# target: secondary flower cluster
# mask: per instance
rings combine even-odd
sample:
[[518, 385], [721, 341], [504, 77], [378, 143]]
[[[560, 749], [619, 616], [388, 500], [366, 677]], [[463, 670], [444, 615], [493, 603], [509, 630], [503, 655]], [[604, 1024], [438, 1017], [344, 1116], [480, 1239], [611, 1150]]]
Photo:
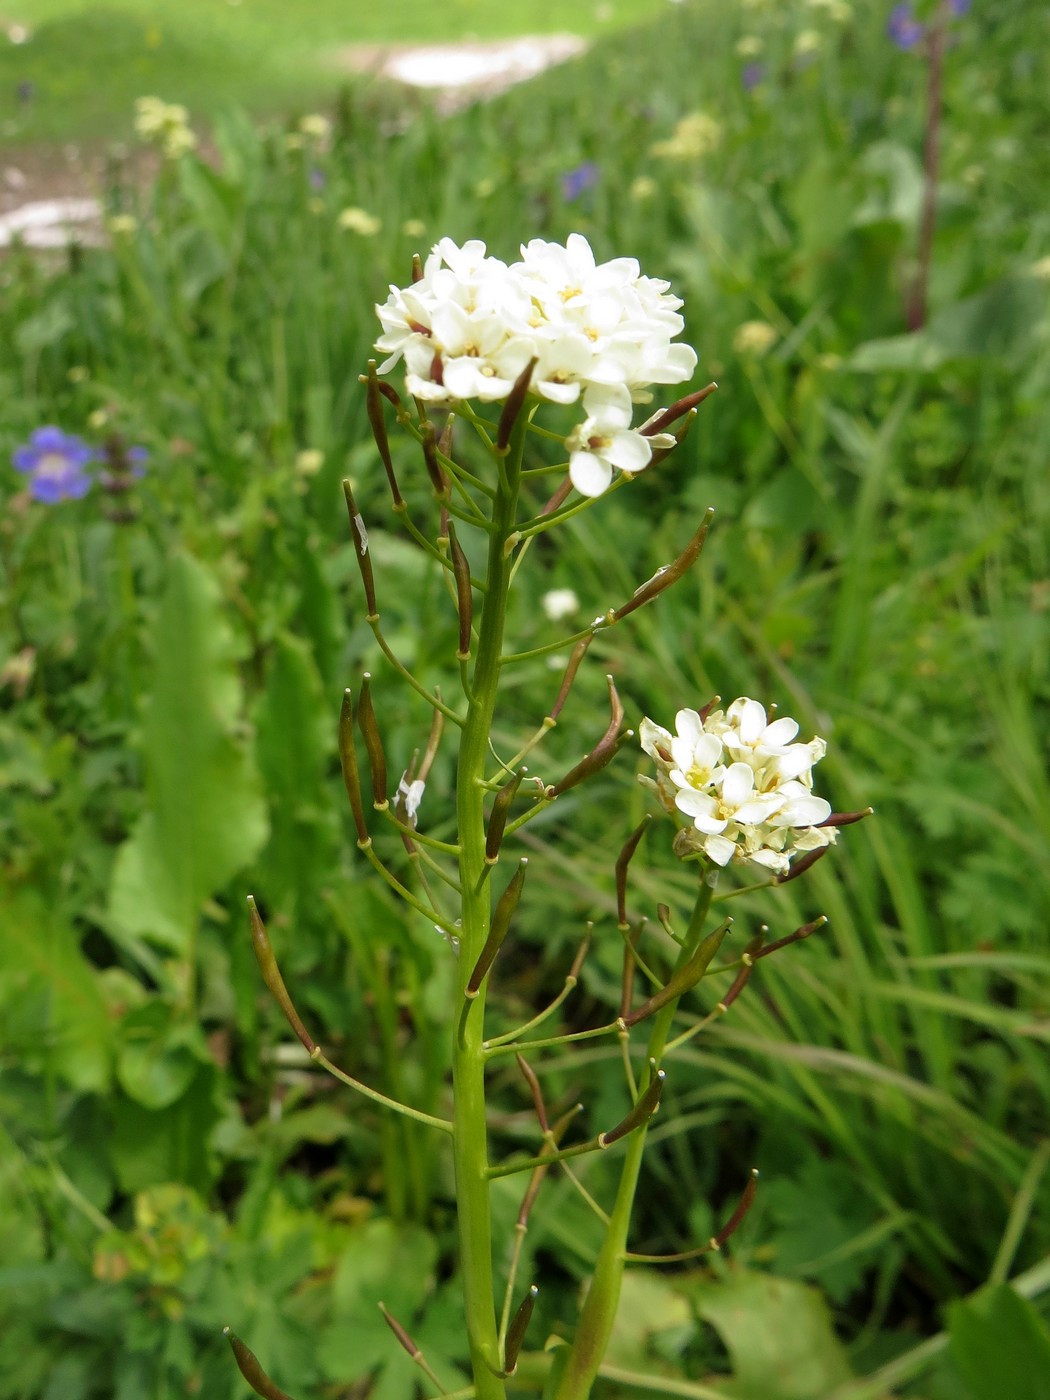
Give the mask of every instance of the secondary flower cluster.
[[821, 825], [833, 814], [830, 804], [812, 793], [812, 769], [827, 750], [823, 739], [794, 743], [800, 727], [794, 719], [783, 717], [770, 721], [762, 704], [742, 696], [725, 709], [701, 713], [686, 708], [677, 713], [675, 735], [645, 718], [640, 727], [641, 747], [657, 762], [658, 778], [641, 780], [656, 791], [667, 810], [689, 816], [693, 825], [681, 833], [675, 848], [683, 855], [702, 853], [720, 867], [732, 861], [753, 861], [781, 875], [787, 872], [794, 855], [834, 844], [836, 828]]
[[696, 369], [695, 351], [672, 340], [684, 328], [679, 299], [669, 293], [667, 282], [642, 275], [634, 258], [620, 258], [598, 264], [585, 237], [574, 233], [564, 246], [536, 239], [522, 246], [520, 262], [509, 265], [487, 254], [485, 243], [473, 239], [461, 247], [446, 237], [432, 249], [419, 280], [404, 289], [391, 286], [389, 299], [376, 309], [384, 331], [376, 347], [388, 357], [379, 369], [383, 374], [404, 358], [408, 391], [419, 399], [441, 403], [457, 400], [502, 401], [531, 360], [537, 360], [529, 388], [538, 397], [564, 405], [581, 401], [585, 417], [567, 438], [572, 484], [585, 496], [599, 496], [610, 484], [614, 469], [636, 474], [649, 464], [654, 447], [670, 445], [663, 435], [647, 437], [632, 427], [632, 404], [649, 401], [649, 385], [683, 383]]
[[184, 153], [197, 147], [197, 139], [189, 124], [189, 113], [182, 104], [170, 104], [155, 96], [144, 96], [136, 99], [134, 125], [136, 133], [146, 141], [158, 147], [167, 159], [175, 160]]

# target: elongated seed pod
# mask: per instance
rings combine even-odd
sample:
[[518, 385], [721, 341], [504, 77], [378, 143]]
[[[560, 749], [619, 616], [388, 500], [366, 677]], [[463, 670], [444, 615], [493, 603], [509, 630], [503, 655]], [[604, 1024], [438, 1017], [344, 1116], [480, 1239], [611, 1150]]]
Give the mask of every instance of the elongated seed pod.
[[569, 771], [559, 782], [547, 790], [547, 796], [551, 798], [557, 797], [605, 766], [615, 754], [621, 725], [624, 717], [624, 710], [611, 675], [607, 679], [609, 691], [611, 717], [606, 731], [590, 753]]
[[497, 452], [506, 452], [509, 446], [515, 425], [524, 406], [528, 393], [533, 372], [538, 361], [538, 357], [533, 357], [518, 376], [506, 399], [498, 424], [496, 443]]
[[518, 1358], [521, 1350], [539, 1291], [537, 1285], [532, 1285], [516, 1311], [507, 1331], [504, 1353], [504, 1371], [511, 1376], [516, 1370]]
[[418, 1345], [399, 1321], [389, 1313], [384, 1303], [380, 1302], [378, 1306], [388, 1326], [402, 1347], [413, 1361], [418, 1361], [422, 1354]]
[[470, 654], [471, 630], [473, 615], [473, 595], [471, 583], [469, 562], [458, 540], [454, 523], [450, 520], [448, 524], [448, 532], [454, 577], [456, 586], [459, 621], [459, 633], [457, 659], [466, 660]]
[[737, 1230], [743, 1222], [751, 1208], [757, 1192], [758, 1169], [753, 1168], [738, 1204], [730, 1218], [718, 1233], [712, 1240], [713, 1247], [719, 1250]]
[[522, 858], [517, 869], [500, 898], [493, 913], [489, 934], [469, 979], [465, 992], [468, 998], [476, 997], [484, 980], [496, 957], [509, 929], [510, 923], [520, 898], [528, 866], [528, 858]]
[[647, 815], [630, 836], [622, 848], [615, 864], [615, 880], [618, 922], [621, 927], [626, 927], [628, 923], [626, 909], [626, 886], [628, 867], [652, 819], [652, 815]]
[[545, 1135], [549, 1130], [549, 1121], [546, 1112], [546, 1108], [538, 1078], [520, 1052], [516, 1052], [515, 1058], [519, 1068], [529, 1087], [537, 1117], [541, 1130]]
[[550, 712], [550, 718], [556, 721], [567, 699], [580, 665], [587, 650], [593, 641], [595, 635], [592, 631], [575, 644], [566, 667], [555, 703]]
[[265, 984], [279, 1006], [297, 1037], [311, 1056], [317, 1050], [316, 1044], [306, 1029], [296, 1010], [284, 983], [263, 921], [259, 913], [253, 896], [248, 896], [251, 933], [253, 948]]
[[360, 785], [359, 771], [353, 733], [353, 711], [351, 693], [348, 688], [344, 693], [338, 729], [338, 745], [344, 782], [360, 842], [367, 842], [369, 838], [365, 817]]
[[404, 504], [397, 482], [390, 453], [375, 360], [369, 360], [368, 365], [366, 400], [367, 413], [374, 440], [386, 473], [395, 508], [401, 508]]
[[421, 443], [426, 469], [436, 496], [440, 499], [447, 500], [449, 493], [449, 482], [438, 459], [435, 430], [433, 424], [428, 421], [421, 426]]
[[647, 1123], [657, 1109], [661, 1098], [666, 1077], [665, 1071], [653, 1069], [649, 1083], [625, 1118], [610, 1131], [599, 1134], [597, 1140], [598, 1146], [604, 1149]]
[[369, 618], [378, 618], [373, 572], [369, 551], [368, 536], [364, 521], [357, 507], [349, 480], [345, 478], [342, 483], [355, 549], [355, 555], [362, 580]]
[[638, 432], [645, 436], [653, 436], [668, 429], [673, 423], [684, 416], [717, 391], [718, 387], [717, 382], [712, 382], [703, 388], [683, 397], [667, 408], [654, 415], [642, 425]]
[[678, 999], [701, 980], [718, 950], [732, 922], [729, 918], [722, 925], [704, 938], [691, 958], [673, 974], [665, 986], [623, 1019], [626, 1025], [631, 1026], [659, 1010], [670, 1002]]
[[515, 797], [528, 768], [523, 765], [498, 792], [494, 801], [487, 828], [485, 853], [487, 861], [494, 862], [498, 855], [502, 842], [507, 820]]
[[265, 1373], [253, 1352], [226, 1326], [222, 1329], [232, 1349], [238, 1368], [242, 1375], [254, 1392], [265, 1400], [291, 1400], [290, 1396], [276, 1385]]
[[755, 962], [789, 945], [803, 940], [822, 927], [828, 922], [827, 916], [821, 915], [819, 918], [798, 928], [790, 934], [764, 947], [754, 955]]
[[706, 541], [714, 515], [713, 507], [706, 511], [699, 527], [681, 554], [669, 565], [665, 565], [637, 589], [628, 602], [612, 611], [611, 621], [619, 621], [634, 611], [650, 602], [661, 593], [680, 580], [696, 561]]
[[388, 804], [387, 770], [384, 749], [373, 705], [371, 691], [371, 675], [366, 672], [363, 677], [363, 682], [359, 698], [357, 718], [368, 756], [374, 807], [384, 809]]

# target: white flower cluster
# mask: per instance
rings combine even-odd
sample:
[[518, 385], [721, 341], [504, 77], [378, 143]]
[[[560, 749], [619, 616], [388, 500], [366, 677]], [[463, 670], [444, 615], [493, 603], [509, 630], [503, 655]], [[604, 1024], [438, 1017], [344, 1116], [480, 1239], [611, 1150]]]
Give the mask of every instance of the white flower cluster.
[[656, 791], [669, 811], [679, 811], [691, 819], [692, 827], [681, 833], [678, 845], [681, 854], [701, 852], [717, 865], [726, 866], [731, 860], [756, 862], [779, 874], [787, 873], [792, 856], [835, 843], [836, 828], [820, 825], [831, 816], [830, 803], [812, 793], [812, 767], [827, 751], [824, 739], [794, 743], [800, 725], [788, 716], [769, 721], [765, 708], [757, 701], [743, 697], [703, 718], [695, 710], [683, 709], [676, 716], [676, 736], [645, 718], [640, 725], [641, 747], [657, 762], [658, 780], [641, 779]]
[[564, 405], [581, 401], [585, 417], [567, 438], [571, 483], [585, 496], [598, 496], [609, 486], [615, 469], [635, 474], [649, 465], [654, 447], [671, 445], [668, 435], [646, 436], [632, 427], [632, 404], [649, 401], [649, 385], [681, 383], [693, 375], [697, 356], [689, 346], [671, 341], [684, 328], [679, 299], [668, 292], [668, 282], [643, 276], [635, 259], [621, 258], [598, 264], [585, 237], [573, 233], [565, 246], [536, 239], [521, 247], [521, 261], [510, 265], [487, 255], [485, 243], [474, 239], [460, 247], [448, 237], [438, 242], [425, 262], [420, 280], [405, 288], [391, 287], [388, 301], [376, 309], [384, 331], [375, 346], [388, 357], [379, 369], [383, 374], [404, 358], [408, 391], [419, 399], [442, 403], [452, 400], [502, 401], [532, 358], [537, 360], [529, 388], [538, 397]]

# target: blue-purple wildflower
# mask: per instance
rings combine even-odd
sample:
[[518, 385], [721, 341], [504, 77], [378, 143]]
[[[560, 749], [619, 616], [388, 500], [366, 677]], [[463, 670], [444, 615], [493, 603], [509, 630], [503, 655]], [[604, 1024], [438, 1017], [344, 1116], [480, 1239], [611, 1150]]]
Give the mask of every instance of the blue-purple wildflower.
[[28, 444], [19, 447], [13, 452], [12, 463], [16, 470], [27, 475], [30, 496], [45, 504], [55, 504], [63, 500], [82, 498], [89, 491], [93, 478], [87, 467], [98, 458], [95, 450], [76, 436], [63, 433], [58, 427], [44, 425], [33, 433]]
[[890, 15], [887, 25], [887, 33], [891, 41], [901, 50], [908, 51], [914, 48], [924, 40], [926, 32], [925, 26], [915, 17], [911, 4], [906, 2], [895, 6]]
[[745, 91], [750, 92], [757, 88], [766, 78], [766, 66], [760, 62], [750, 62], [743, 67], [741, 74], [741, 82]]
[[588, 190], [596, 186], [600, 178], [600, 168], [594, 161], [585, 161], [573, 169], [564, 173], [561, 178], [562, 194], [566, 202], [573, 202]]

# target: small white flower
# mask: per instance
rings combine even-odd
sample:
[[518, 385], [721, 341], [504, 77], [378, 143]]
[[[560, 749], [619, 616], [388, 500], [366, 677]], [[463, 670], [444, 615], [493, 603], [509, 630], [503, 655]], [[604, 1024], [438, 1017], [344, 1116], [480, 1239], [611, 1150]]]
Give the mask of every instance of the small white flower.
[[631, 416], [630, 394], [624, 387], [614, 386], [591, 386], [584, 395], [584, 406], [589, 415], [567, 438], [566, 445], [570, 452], [569, 473], [573, 485], [582, 496], [599, 497], [609, 487], [615, 469], [635, 474], [643, 470], [651, 461], [652, 447], [650, 440], [630, 428]]
[[580, 608], [579, 600], [575, 592], [570, 588], [558, 588], [546, 592], [541, 599], [541, 605], [545, 614], [549, 620], [557, 622], [572, 616]]
[[395, 800], [397, 805], [403, 808], [406, 819], [409, 823], [414, 825], [416, 816], [425, 790], [425, 783], [417, 778], [409, 783], [407, 769], [401, 777], [398, 787]]
[[379, 233], [382, 227], [381, 219], [361, 208], [352, 206], [343, 209], [338, 216], [337, 222], [340, 229], [356, 233], [363, 237], [372, 237]]

